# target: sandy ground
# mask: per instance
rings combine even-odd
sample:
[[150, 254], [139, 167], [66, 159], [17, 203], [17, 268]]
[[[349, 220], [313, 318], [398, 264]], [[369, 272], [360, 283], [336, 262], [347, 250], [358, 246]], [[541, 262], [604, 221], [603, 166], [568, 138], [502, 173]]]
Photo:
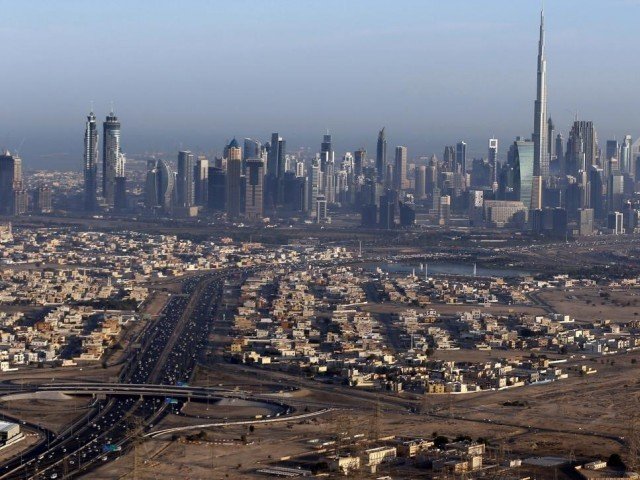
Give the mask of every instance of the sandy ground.
[[544, 301], [551, 305], [553, 309], [559, 313], [570, 315], [579, 321], [598, 321], [604, 319], [608, 319], [614, 322], [640, 320], [640, 288], [620, 289], [608, 289], [604, 297], [600, 295], [602, 290], [597, 287], [579, 287], [574, 289], [544, 291], [538, 295]]
[[40, 437], [38, 433], [34, 431], [27, 429], [22, 429], [25, 436], [22, 440], [15, 444], [0, 450], [0, 462], [2, 462], [18, 455], [39, 441]]
[[89, 404], [91, 399], [87, 397], [68, 397], [63, 399], [27, 398], [12, 400], [8, 400], [0, 404], [0, 413], [5, 413], [13, 417], [26, 420], [33, 423], [40, 424], [45, 427], [56, 432], [62, 431], [66, 425], [70, 424], [75, 419], [86, 413]]
[[[300, 390], [285, 399], [300, 411], [317, 409], [330, 404], [339, 407], [338, 411], [301, 421], [267, 425], [256, 424], [253, 434], [245, 427], [223, 427], [205, 429], [206, 439], [195, 444], [168, 438], [145, 441], [138, 449], [148, 463], [138, 462], [137, 478], [189, 478], [194, 479], [265, 478], [255, 470], [285, 456], [297, 456], [314, 451], [311, 439], [328, 440], [339, 432], [361, 433], [368, 436], [399, 435], [430, 437], [437, 433], [452, 438], [461, 435], [487, 438], [496, 449], [519, 456], [550, 455], [567, 457], [571, 454], [580, 459], [607, 458], [612, 452], [626, 455], [628, 448], [622, 438], [634, 433], [630, 426], [640, 422], [637, 412], [640, 402], [640, 366], [631, 362], [632, 357], [640, 360], [640, 354], [608, 358], [602, 361], [574, 360], [571, 366], [585, 363], [599, 370], [597, 374], [588, 376], [571, 375], [569, 379], [549, 384], [467, 395], [390, 395], [353, 389], [337, 385], [320, 385], [316, 382], [278, 372], [257, 371], [241, 366], [219, 366], [208, 372], [200, 371], [199, 377], [224, 384], [234, 378], [248, 390], [252, 382], [261, 389], [276, 389], [283, 383], [300, 386]], [[86, 478], [114, 478], [133, 474], [133, 453], [129, 452], [116, 462], [106, 464]], [[192, 423], [196, 419], [172, 416], [167, 418], [159, 427]], [[521, 400], [523, 407], [507, 406], [504, 402]], [[250, 444], [245, 446], [240, 440], [244, 434]], [[493, 352], [478, 352], [488, 356]]]

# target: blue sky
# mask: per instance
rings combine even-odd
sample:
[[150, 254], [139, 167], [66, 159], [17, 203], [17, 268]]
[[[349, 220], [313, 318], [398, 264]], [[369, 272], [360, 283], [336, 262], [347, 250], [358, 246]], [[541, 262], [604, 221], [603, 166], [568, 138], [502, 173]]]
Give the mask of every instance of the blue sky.
[[[0, 146], [14, 148], [25, 140], [21, 152], [27, 166], [56, 165], [81, 168], [83, 121], [92, 100], [98, 117], [105, 117], [112, 100], [123, 124], [123, 151], [174, 150], [182, 147], [206, 151], [220, 151], [226, 138], [250, 136], [267, 139], [271, 131], [279, 131], [291, 147], [306, 146], [317, 149], [325, 129], [332, 131], [337, 152], [364, 147], [373, 152], [377, 129], [386, 125], [390, 144], [407, 144], [410, 155], [441, 153], [444, 145], [465, 138], [476, 155], [484, 154], [487, 137], [497, 135], [503, 155], [515, 135], [529, 135], [532, 130], [539, 2], [526, 0], [393, 0], [301, 0], [155, 1], [1, 0], [0, 53], [4, 68], [0, 115]], [[559, 129], [566, 132], [575, 113], [595, 122], [601, 141], [613, 135], [638, 134], [639, 102], [635, 94], [640, 73], [637, 57], [640, 0], [546, 0], [549, 112]]]

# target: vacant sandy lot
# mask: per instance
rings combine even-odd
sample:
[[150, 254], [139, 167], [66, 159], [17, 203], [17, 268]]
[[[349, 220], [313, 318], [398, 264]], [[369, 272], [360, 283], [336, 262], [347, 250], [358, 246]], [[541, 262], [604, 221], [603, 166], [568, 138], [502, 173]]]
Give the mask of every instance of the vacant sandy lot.
[[607, 289], [606, 292], [596, 287], [581, 287], [567, 290], [554, 290], [544, 291], [538, 295], [540, 299], [547, 303], [558, 313], [570, 315], [577, 320], [590, 322], [608, 319], [614, 322], [620, 322], [640, 320], [640, 288], [618, 289]]

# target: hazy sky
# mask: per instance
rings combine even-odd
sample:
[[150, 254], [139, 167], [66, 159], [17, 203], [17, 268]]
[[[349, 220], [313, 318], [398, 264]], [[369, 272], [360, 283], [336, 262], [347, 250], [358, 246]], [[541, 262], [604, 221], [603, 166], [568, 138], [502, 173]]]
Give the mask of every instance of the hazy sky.
[[[409, 156], [442, 152], [444, 145], [465, 138], [474, 154], [485, 155], [487, 138], [495, 134], [500, 140], [502, 157], [515, 135], [531, 135], [533, 119], [539, 2], [530, 0], [181, 0], [55, 0], [0, 0], [0, 57], [4, 70], [0, 84], [0, 146], [15, 148], [23, 142], [21, 153], [27, 168], [47, 165], [81, 168], [84, 120], [92, 100], [101, 121], [113, 100], [122, 124], [123, 151], [137, 153], [149, 150], [221, 150], [226, 138], [252, 136], [265, 140], [276, 130], [287, 139], [289, 149], [307, 145], [317, 150], [326, 128], [332, 132], [337, 154], [363, 146], [373, 153], [378, 128], [386, 125], [390, 147], [401, 144], [409, 146]], [[601, 141], [612, 135], [638, 134], [640, 63], [636, 61], [640, 40], [638, 0], [546, 0], [549, 113], [564, 133], [577, 110], [581, 118], [595, 121]]]

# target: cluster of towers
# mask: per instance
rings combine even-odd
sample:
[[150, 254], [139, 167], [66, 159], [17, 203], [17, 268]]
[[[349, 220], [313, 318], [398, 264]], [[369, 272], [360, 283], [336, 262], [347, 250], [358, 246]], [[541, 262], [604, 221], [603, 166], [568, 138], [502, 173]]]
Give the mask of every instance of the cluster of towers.
[[37, 185], [28, 190], [23, 178], [22, 165], [22, 160], [18, 155], [7, 150], [0, 154], [0, 215], [6, 215], [13, 216], [25, 214], [29, 211], [36, 213], [50, 213], [52, 210], [52, 198], [51, 189], [45, 185]]
[[112, 109], [103, 124], [102, 159], [102, 183], [100, 192], [98, 191], [99, 135], [96, 117], [92, 110], [88, 116], [85, 127], [84, 144], [84, 209], [89, 212], [96, 211], [101, 204], [108, 209], [117, 210], [123, 210], [127, 205], [125, 167], [126, 159], [121, 150], [121, 124]]
[[[466, 141], [446, 146], [440, 160], [436, 156], [409, 158], [407, 148], [401, 145], [389, 152], [385, 127], [378, 132], [374, 158], [369, 158], [364, 147], [336, 158], [331, 135], [327, 132], [322, 139], [318, 153], [310, 155], [303, 150], [288, 154], [286, 140], [277, 132], [266, 143], [246, 137], [242, 146], [234, 138], [224, 149], [222, 156], [211, 160], [188, 151], [179, 151], [176, 172], [167, 160], [149, 160], [144, 191], [145, 210], [166, 214], [195, 215], [198, 211], [225, 212], [229, 220], [256, 221], [268, 216], [309, 218], [318, 222], [330, 221], [328, 212], [343, 210], [360, 212], [363, 226], [388, 228], [415, 223], [418, 216], [425, 216], [446, 226], [454, 216], [466, 217], [472, 225], [487, 224], [494, 226], [515, 225], [539, 231], [550, 230], [566, 233], [574, 222], [582, 233], [595, 223], [616, 223], [623, 214], [626, 228], [635, 229], [638, 217], [636, 205], [632, 203], [636, 182], [640, 177], [640, 150], [628, 134], [621, 143], [615, 140], [607, 141], [605, 152], [600, 148], [593, 123], [576, 119], [565, 140], [548, 115], [544, 17], [541, 13], [537, 61], [537, 80], [533, 131], [529, 140], [518, 136], [506, 150], [506, 159], [501, 159], [498, 138], [489, 138], [486, 157], [470, 159]], [[85, 133], [85, 208], [90, 212], [100, 207], [117, 211], [126, 205], [125, 158], [120, 149], [120, 122], [112, 111], [103, 123], [101, 189], [98, 193], [98, 130], [94, 113], [88, 116]]]

